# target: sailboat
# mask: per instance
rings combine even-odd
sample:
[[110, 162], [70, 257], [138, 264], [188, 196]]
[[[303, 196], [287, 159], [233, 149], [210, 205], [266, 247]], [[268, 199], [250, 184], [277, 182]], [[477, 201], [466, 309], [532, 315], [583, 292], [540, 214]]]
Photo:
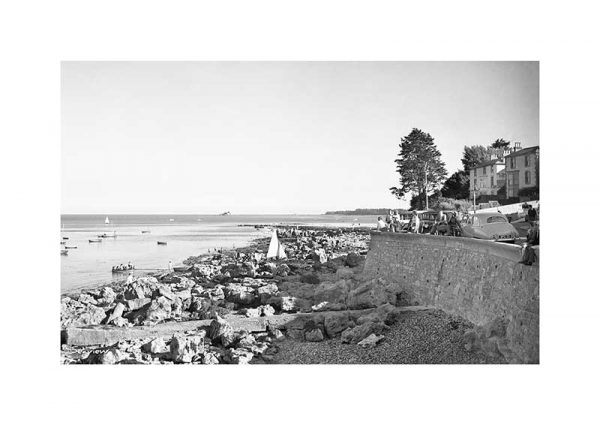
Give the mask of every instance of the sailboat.
[[110, 221], [107, 215], [105, 219], [105, 223], [106, 225], [110, 224]]
[[288, 258], [285, 252], [284, 247], [279, 241], [277, 235], [277, 230], [274, 228], [272, 237], [270, 243], [267, 255], [267, 258], [275, 258], [279, 259]]

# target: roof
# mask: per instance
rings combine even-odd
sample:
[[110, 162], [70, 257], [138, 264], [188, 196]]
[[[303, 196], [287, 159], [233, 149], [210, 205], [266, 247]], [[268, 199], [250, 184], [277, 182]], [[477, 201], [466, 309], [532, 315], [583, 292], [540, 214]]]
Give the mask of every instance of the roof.
[[493, 160], [489, 160], [478, 164], [470, 169], [470, 170], [474, 170], [475, 169], [480, 168], [491, 165], [500, 164], [504, 164], [503, 160], [497, 159]]
[[511, 153], [511, 154], [503, 156], [506, 158], [509, 157], [514, 157], [531, 153], [533, 153], [538, 150], [539, 150], [539, 146], [534, 146], [532, 147], [524, 148]]

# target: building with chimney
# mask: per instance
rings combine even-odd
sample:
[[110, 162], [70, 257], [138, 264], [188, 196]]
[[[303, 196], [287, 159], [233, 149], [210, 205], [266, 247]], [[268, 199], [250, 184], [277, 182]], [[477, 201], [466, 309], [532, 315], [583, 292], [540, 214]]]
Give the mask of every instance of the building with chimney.
[[539, 146], [521, 148], [520, 143], [515, 143], [515, 146], [508, 155], [505, 156], [506, 188], [506, 198], [527, 197], [531, 197], [524, 194], [529, 192], [523, 189], [529, 189], [530, 192], [539, 192]]

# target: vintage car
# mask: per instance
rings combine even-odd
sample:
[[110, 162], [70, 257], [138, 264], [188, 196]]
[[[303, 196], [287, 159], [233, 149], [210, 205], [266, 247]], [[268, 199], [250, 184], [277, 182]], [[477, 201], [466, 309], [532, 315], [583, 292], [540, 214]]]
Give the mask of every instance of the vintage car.
[[519, 233], [512, 224], [509, 223], [507, 219], [503, 214], [495, 212], [490, 212], [486, 213], [477, 213], [470, 215], [462, 226], [462, 236], [472, 238], [514, 243], [519, 236]]
[[430, 233], [432, 229], [438, 218], [439, 213], [435, 211], [423, 211], [418, 214], [420, 219], [420, 226], [419, 233]]

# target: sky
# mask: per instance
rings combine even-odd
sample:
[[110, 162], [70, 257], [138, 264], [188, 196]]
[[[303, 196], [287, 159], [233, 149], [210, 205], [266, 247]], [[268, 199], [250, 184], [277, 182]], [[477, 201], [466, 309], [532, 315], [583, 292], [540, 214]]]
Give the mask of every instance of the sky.
[[388, 190], [399, 183], [395, 165], [401, 139], [416, 127], [432, 135], [450, 174], [463, 167], [460, 162], [464, 145], [488, 145], [498, 138], [521, 142], [522, 147], [539, 145], [539, 64], [535, 62], [62, 62], [61, 73], [61, 213], [136, 214], [216, 214], [226, 211], [236, 214], [320, 214], [330, 210], [365, 208], [407, 208], [409, 199], [398, 201]]

